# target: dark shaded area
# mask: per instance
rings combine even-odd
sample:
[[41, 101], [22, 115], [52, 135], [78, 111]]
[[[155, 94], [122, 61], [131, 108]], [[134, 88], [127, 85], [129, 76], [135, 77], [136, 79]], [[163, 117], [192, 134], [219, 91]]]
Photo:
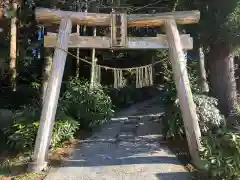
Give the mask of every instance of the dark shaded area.
[[[172, 139], [168, 139], [167, 144], [171, 151], [176, 155], [179, 160], [185, 167], [188, 171], [193, 172], [194, 176], [195, 177], [191, 180], [211, 180], [207, 175], [207, 173], [202, 171], [197, 170], [191, 163], [191, 158], [189, 152], [187, 141], [186, 139], [179, 136], [176, 136], [176, 137]], [[167, 177], [165, 178], [173, 178], [178, 174], [172, 174], [171, 173], [167, 174], [159, 175], [160, 180], [165, 176]]]
[[[161, 180], [201, 180], [195, 177], [192, 177], [188, 178], [189, 174], [188, 172], [179, 172], [177, 173], [166, 173], [156, 174], [156, 177], [160, 178], [158, 179]], [[186, 178], [183, 177], [186, 176]], [[178, 178], [181, 177], [183, 178]]]

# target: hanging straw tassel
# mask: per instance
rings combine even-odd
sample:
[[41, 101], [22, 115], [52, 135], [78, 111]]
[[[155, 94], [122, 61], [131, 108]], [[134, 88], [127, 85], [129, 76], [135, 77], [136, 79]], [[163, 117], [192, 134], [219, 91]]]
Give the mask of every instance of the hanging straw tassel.
[[114, 69], [113, 72], [114, 70], [114, 88], [118, 89], [119, 87], [120, 82], [119, 71], [118, 69]]
[[140, 67], [140, 88], [144, 87], [144, 73], [143, 75], [144, 71], [143, 67]]
[[150, 66], [146, 66], [145, 69], [145, 76], [146, 82], [145, 86], [152, 86], [153, 84], [153, 77], [152, 73], [153, 69], [152, 71], [152, 65], [148, 65]]
[[138, 68], [136, 68], [136, 88], [139, 88], [139, 75]]
[[136, 68], [136, 88], [141, 88], [142, 86], [142, 67], [138, 67], [140, 68]]
[[121, 88], [125, 87], [126, 83], [125, 85], [125, 80], [123, 74], [123, 70], [119, 70], [120, 76], [120, 81], [121, 79], [120, 86]]
[[152, 65], [148, 65], [150, 66], [147, 66], [136, 68], [136, 88], [140, 88], [153, 85], [152, 67]]
[[150, 86], [154, 85], [153, 84], [153, 66], [151, 65], [149, 66], [149, 70], [150, 82]]
[[152, 71], [153, 73], [153, 69], [152, 65], [150, 65], [146, 67], [146, 75], [148, 80], [147, 81], [147, 86], [152, 86], [153, 84], [153, 75]]
[[114, 75], [114, 88], [117, 88], [117, 83], [118, 85], [117, 80], [117, 70], [115, 69], [113, 69]]
[[138, 75], [137, 73], [138, 79], [138, 88], [141, 88], [141, 68], [137, 68], [138, 70]]
[[144, 80], [144, 86], [149, 86], [150, 82], [149, 81], [149, 77], [150, 77], [148, 73], [148, 67], [146, 67], [148, 66], [144, 67], [144, 78], [145, 82]]
[[115, 69], [113, 70], [114, 74], [114, 88], [119, 89], [117, 88], [122, 88], [126, 85], [125, 84], [123, 76], [123, 71], [120, 69]]

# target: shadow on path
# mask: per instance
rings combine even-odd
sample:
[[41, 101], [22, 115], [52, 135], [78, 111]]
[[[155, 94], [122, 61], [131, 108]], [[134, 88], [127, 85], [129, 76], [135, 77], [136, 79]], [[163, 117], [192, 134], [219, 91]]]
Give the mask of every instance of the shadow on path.
[[177, 172], [175, 173], [164, 173], [158, 174], [156, 175], [158, 179], [159, 180], [197, 180], [197, 179], [191, 176], [189, 176], [189, 172]]
[[131, 113], [123, 114], [118, 118], [113, 119], [110, 123], [105, 125], [102, 130], [87, 139], [82, 141], [78, 149], [75, 149], [73, 154], [68, 160], [64, 161], [61, 167], [52, 172], [47, 176], [46, 180], [171, 180], [189, 180], [190, 173], [186, 172], [184, 168], [173, 153], [169, 150], [165, 143], [162, 143], [160, 138], [161, 134], [161, 122], [158, 117], [159, 117], [162, 111], [159, 105], [152, 106], [149, 103], [146, 109], [146, 105], [141, 109], [136, 110], [132, 109]]

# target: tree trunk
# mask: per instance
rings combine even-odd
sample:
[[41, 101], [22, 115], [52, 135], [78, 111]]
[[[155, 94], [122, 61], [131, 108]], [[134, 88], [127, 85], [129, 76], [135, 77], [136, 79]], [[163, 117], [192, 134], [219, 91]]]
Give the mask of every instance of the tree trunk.
[[[11, 87], [13, 91], [16, 91], [16, 79], [17, 75], [16, 66], [17, 50], [17, 16], [14, 16], [11, 20], [11, 31], [10, 48], [10, 67]], [[17, 3], [13, 3], [12, 5], [15, 11], [16, 10], [17, 12]]]
[[230, 115], [233, 111], [234, 113], [237, 101], [236, 84], [234, 73], [235, 70], [234, 65], [234, 59], [230, 48], [226, 45], [217, 46], [215, 45], [216, 46], [210, 48], [210, 52], [207, 56], [207, 61], [209, 73], [210, 83], [211, 90], [210, 93], [219, 100], [219, 105], [220, 109], [225, 116]]
[[44, 54], [45, 54], [43, 67], [42, 78], [42, 86], [41, 95], [42, 105], [44, 100], [46, 90], [47, 88], [49, 77], [51, 72], [52, 62], [52, 53], [51, 49], [45, 48], [44, 50]]
[[205, 67], [205, 61], [203, 49], [201, 46], [199, 49], [200, 63], [199, 61], [200, 69], [200, 88], [202, 93], [208, 93], [209, 91], [209, 87], [208, 85], [206, 72]]

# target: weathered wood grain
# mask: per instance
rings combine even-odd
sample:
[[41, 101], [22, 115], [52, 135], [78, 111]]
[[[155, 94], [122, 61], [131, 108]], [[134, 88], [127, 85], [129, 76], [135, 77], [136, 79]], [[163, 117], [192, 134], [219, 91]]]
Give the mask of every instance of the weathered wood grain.
[[[124, 48], [115, 48], [118, 49], [167, 49], [168, 47], [168, 43], [166, 35], [158, 35], [158, 37], [128, 37], [126, 43], [126, 47]], [[111, 48], [111, 38], [109, 37], [102, 37], [98, 36], [94, 37], [90, 36], [76, 36], [72, 35], [74, 36], [70, 36], [69, 45], [68, 43], [69, 48], [75, 48], [90, 49], [94, 48], [99, 49], [107, 49]], [[181, 35], [181, 42], [184, 50], [193, 49], [193, 41], [189, 34], [185, 34], [187, 35]], [[57, 38], [56, 36], [45, 36], [44, 39], [44, 47], [52, 47], [52, 48], [56, 46]]]
[[66, 61], [67, 54], [66, 52], [68, 48], [69, 35], [72, 28], [72, 24], [70, 19], [66, 18], [61, 20], [59, 34], [57, 38], [58, 42], [57, 46], [61, 48], [56, 48], [54, 53], [52, 66], [51, 73], [45, 94], [43, 104], [43, 108], [41, 114], [40, 123], [34, 149], [33, 161], [29, 165], [28, 171], [39, 172], [46, 168], [47, 164], [47, 156], [50, 144], [52, 133], [53, 126], [54, 124], [57, 107], [62, 80], [64, 70]]
[[[73, 24], [81, 24], [89, 26], [110, 26], [111, 20], [111, 14], [97, 13], [75, 12], [69, 11], [55, 10], [44, 8], [37, 8], [35, 12], [36, 18], [36, 19], [39, 23], [50, 24], [55, 23], [59, 23], [62, 18], [67, 17], [71, 19]], [[162, 13], [152, 14], [131, 14], [127, 15], [128, 25], [128, 27], [132, 27], [134, 26], [138, 27], [153, 26], [158, 26], [163, 25], [165, 20], [170, 19], [175, 19], [175, 21], [179, 24], [189, 24], [196, 23], [199, 21], [200, 17], [200, 12], [198, 11], [183, 11], [179, 12], [175, 11], [175, 12]]]
[[[112, 13], [111, 26], [111, 47], [125, 47], [126, 43], [127, 33], [127, 19], [126, 14], [121, 14], [120, 17], [120, 22], [117, 22], [117, 19], [118, 13]], [[118, 24], [119, 23], [121, 24]]]
[[67, 17], [69, 17], [71, 20], [73, 24], [79, 24], [91, 26], [101, 26], [110, 25], [110, 16], [109, 14], [95, 13], [79, 12], [65, 11], [59, 10], [55, 10], [44, 8], [37, 8], [35, 12], [36, 18], [36, 20], [40, 23], [50, 24], [55, 23], [59, 24], [62, 18]]
[[198, 23], [198, 22], [200, 18], [200, 12], [198, 11], [174, 11], [176, 12], [171, 12], [152, 14], [132, 14], [128, 16], [128, 27], [140, 27], [151, 26], [151, 27], [155, 26], [159, 26], [164, 24], [165, 20], [172, 19], [174, 19], [175, 20], [177, 24], [189, 24]]
[[200, 159], [199, 155], [201, 134], [198, 122], [198, 117], [196, 111], [196, 107], [193, 100], [190, 84], [186, 67], [185, 62], [184, 52], [183, 51], [179, 33], [175, 20], [167, 20], [165, 23], [165, 28], [169, 45], [169, 56], [171, 61], [175, 82], [182, 115], [184, 123], [185, 130], [188, 143], [190, 155], [191, 155], [194, 164], [198, 167], [200, 166]]

